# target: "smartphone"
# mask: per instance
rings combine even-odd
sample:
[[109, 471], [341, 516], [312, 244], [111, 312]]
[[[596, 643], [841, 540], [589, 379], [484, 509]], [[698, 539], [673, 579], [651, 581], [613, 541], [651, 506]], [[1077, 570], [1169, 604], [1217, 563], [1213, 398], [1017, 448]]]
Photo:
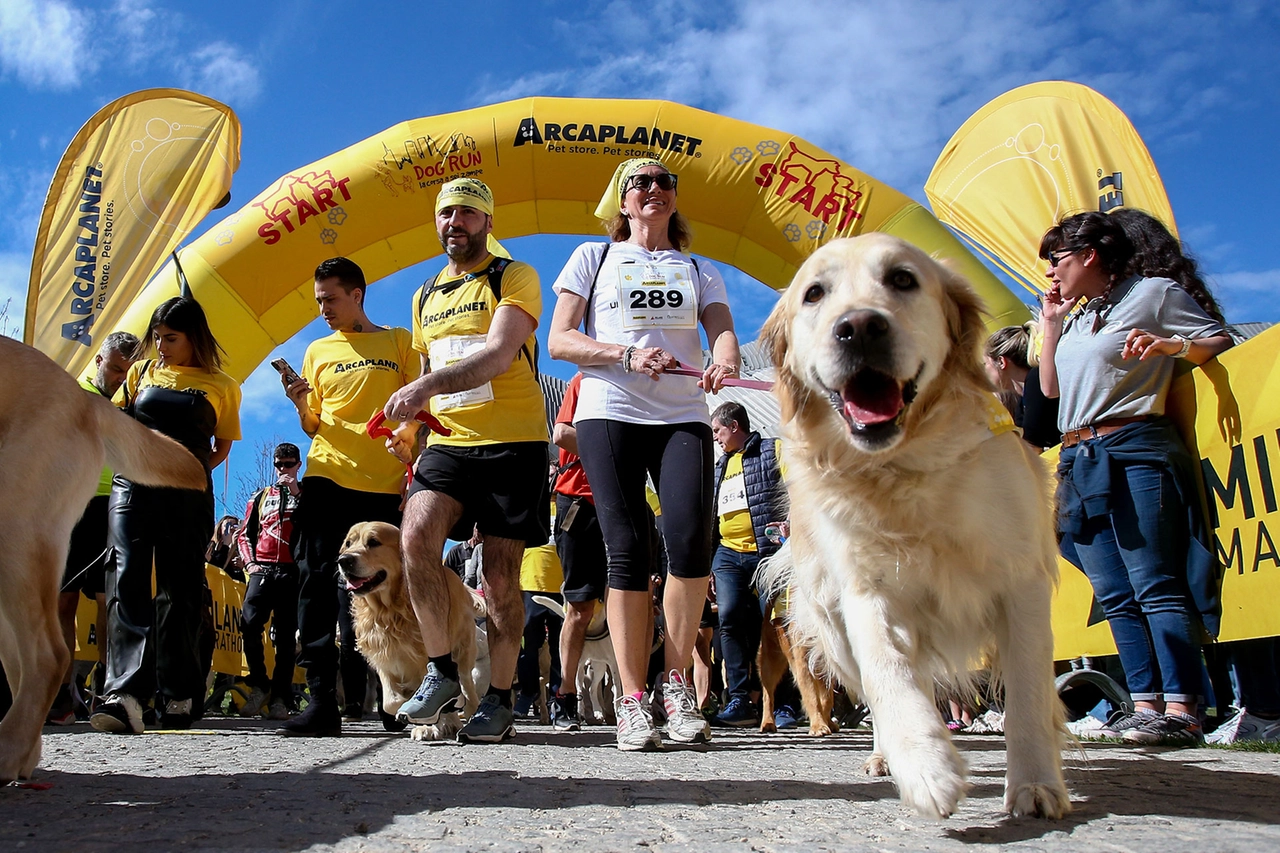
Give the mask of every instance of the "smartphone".
[[284, 379], [287, 385], [291, 385], [299, 380], [299, 376], [284, 358], [276, 358], [269, 363]]

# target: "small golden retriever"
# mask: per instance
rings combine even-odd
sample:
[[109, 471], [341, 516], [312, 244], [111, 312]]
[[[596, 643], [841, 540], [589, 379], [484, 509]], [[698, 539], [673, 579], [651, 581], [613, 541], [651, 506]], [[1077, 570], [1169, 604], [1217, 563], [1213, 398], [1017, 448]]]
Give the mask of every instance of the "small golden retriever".
[[13, 705], [0, 724], [0, 784], [29, 777], [40, 760], [40, 731], [68, 662], [69, 653], [58, 625], [57, 600], [73, 528], [92, 497], [104, 465], [138, 484], [203, 490], [207, 485], [203, 466], [179, 444], [139, 424], [98, 395], [84, 391], [68, 373], [37, 350], [0, 335], [0, 590], [0, 659], [13, 694]]
[[[392, 717], [415, 692], [427, 673], [428, 659], [402, 570], [399, 528], [381, 521], [354, 524], [346, 537], [338, 558], [338, 568], [351, 594], [357, 647], [381, 679], [384, 711]], [[475, 667], [487, 665], [487, 644], [483, 629], [477, 627], [476, 620], [486, 617], [485, 601], [452, 572], [446, 571], [450, 601], [440, 603], [449, 609], [449, 634], [465, 702], [464, 713], [468, 718], [479, 704]], [[462, 726], [458, 712], [444, 713], [437, 725], [415, 726], [411, 733], [414, 740], [444, 740], [454, 737]]]
[[992, 652], [1005, 688], [1007, 767], [1004, 806], [1012, 814], [1062, 818], [1071, 808], [1061, 769], [1062, 709], [1054, 690], [1050, 602], [1057, 575], [1048, 474], [1037, 454], [1013, 432], [982, 371], [980, 348], [986, 334], [980, 299], [966, 282], [918, 249], [890, 235], [873, 234], [830, 242], [807, 259], [767, 321], [762, 336], [777, 365], [793, 535], [761, 576], [771, 589], [791, 588], [791, 625], [796, 641], [813, 650], [815, 663], [865, 699], [873, 713], [875, 750], [865, 769], [874, 775], [892, 774], [904, 803], [926, 816], [948, 817], [966, 792], [965, 769], [934, 703], [934, 679], [959, 679], [986, 650]]

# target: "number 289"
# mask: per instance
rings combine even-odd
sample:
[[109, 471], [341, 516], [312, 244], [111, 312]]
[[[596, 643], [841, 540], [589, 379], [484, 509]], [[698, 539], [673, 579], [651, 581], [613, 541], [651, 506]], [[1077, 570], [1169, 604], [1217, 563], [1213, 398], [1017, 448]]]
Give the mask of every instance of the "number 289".
[[668, 291], [655, 289], [651, 290], [634, 289], [629, 292], [630, 306], [633, 309], [649, 308], [653, 309], [670, 308], [680, 308], [683, 303], [683, 294], [677, 290]]

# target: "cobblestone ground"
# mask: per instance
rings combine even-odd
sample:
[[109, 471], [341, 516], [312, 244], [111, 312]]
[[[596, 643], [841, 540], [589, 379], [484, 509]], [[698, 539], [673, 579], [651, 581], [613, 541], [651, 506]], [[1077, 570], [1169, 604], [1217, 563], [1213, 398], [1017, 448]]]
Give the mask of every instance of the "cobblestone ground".
[[383, 732], [378, 722], [348, 724], [342, 739], [298, 740], [277, 737], [276, 723], [214, 719], [199, 731], [122, 736], [99, 735], [83, 725], [45, 732], [43, 768], [36, 779], [51, 789], [0, 789], [0, 851], [332, 850], [341, 851], [481, 850], [811, 851], [815, 850], [1044, 851], [1280, 851], [1280, 755], [1221, 750], [1147, 750], [1091, 743], [1066, 760], [1075, 813], [1059, 822], [1007, 818], [1000, 813], [1005, 746], [1001, 737], [961, 736], [974, 788], [955, 816], [941, 823], [922, 819], [902, 808], [890, 781], [862, 776], [860, 766], [871, 750], [870, 732], [856, 731], [818, 740], [796, 731], [774, 735], [720, 731], [710, 746], [674, 748], [659, 754], [621, 754], [612, 745], [612, 731], [596, 727], [574, 735], [526, 725], [514, 742], [501, 745], [423, 744]]

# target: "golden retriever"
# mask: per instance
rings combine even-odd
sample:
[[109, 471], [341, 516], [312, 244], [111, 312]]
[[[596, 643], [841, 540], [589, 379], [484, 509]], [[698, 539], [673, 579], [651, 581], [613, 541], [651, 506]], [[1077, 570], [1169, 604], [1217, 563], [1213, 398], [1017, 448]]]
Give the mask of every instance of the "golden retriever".
[[1053, 686], [1050, 602], [1057, 575], [1048, 474], [1037, 454], [1010, 429], [982, 369], [983, 305], [968, 283], [910, 244], [887, 234], [831, 241], [807, 259], [767, 320], [762, 336], [779, 370], [774, 392], [781, 402], [792, 536], [761, 576], [771, 589], [791, 588], [791, 626], [797, 641], [813, 650], [813, 661], [863, 697], [873, 712], [875, 750], [865, 769], [874, 775], [892, 774], [904, 803], [926, 816], [947, 817], [966, 792], [965, 769], [934, 704], [934, 678], [957, 679], [986, 651], [992, 651], [1006, 690], [1007, 769], [1004, 806], [1012, 814], [1062, 818], [1071, 808], [1061, 769], [1062, 710]]
[[[402, 572], [399, 528], [381, 521], [354, 524], [346, 537], [338, 558], [338, 568], [351, 594], [357, 647], [381, 679], [384, 711], [392, 717], [415, 692], [427, 673], [428, 659]], [[457, 664], [465, 703], [464, 714], [469, 717], [480, 703], [476, 688], [478, 673], [487, 686], [488, 675], [474, 670], [479, 662], [483, 671], [488, 659], [484, 630], [477, 627], [475, 620], [486, 617], [485, 600], [468, 588], [453, 572], [445, 571], [449, 590], [448, 619], [452, 658]], [[444, 740], [454, 737], [462, 726], [458, 712], [444, 713], [436, 725], [415, 726], [411, 733], [414, 740]]]
[[783, 676], [790, 670], [801, 698], [802, 707], [809, 721], [809, 735], [821, 738], [840, 730], [839, 722], [833, 717], [834, 691], [829, 682], [819, 677], [812, 671], [809, 650], [791, 641], [787, 625], [775, 625], [772, 620], [765, 618], [762, 628], [760, 645], [757, 657], [757, 666], [761, 684], [762, 712], [760, 729], [761, 733], [773, 733], [778, 731], [775, 716], [777, 688]]
[[84, 391], [68, 373], [37, 350], [0, 335], [0, 590], [0, 659], [13, 694], [13, 705], [0, 724], [0, 784], [29, 777], [40, 760], [40, 731], [70, 657], [58, 624], [57, 601], [72, 530], [94, 493], [104, 464], [137, 484], [203, 489], [207, 486], [203, 466], [181, 445], [139, 424], [98, 395]]

